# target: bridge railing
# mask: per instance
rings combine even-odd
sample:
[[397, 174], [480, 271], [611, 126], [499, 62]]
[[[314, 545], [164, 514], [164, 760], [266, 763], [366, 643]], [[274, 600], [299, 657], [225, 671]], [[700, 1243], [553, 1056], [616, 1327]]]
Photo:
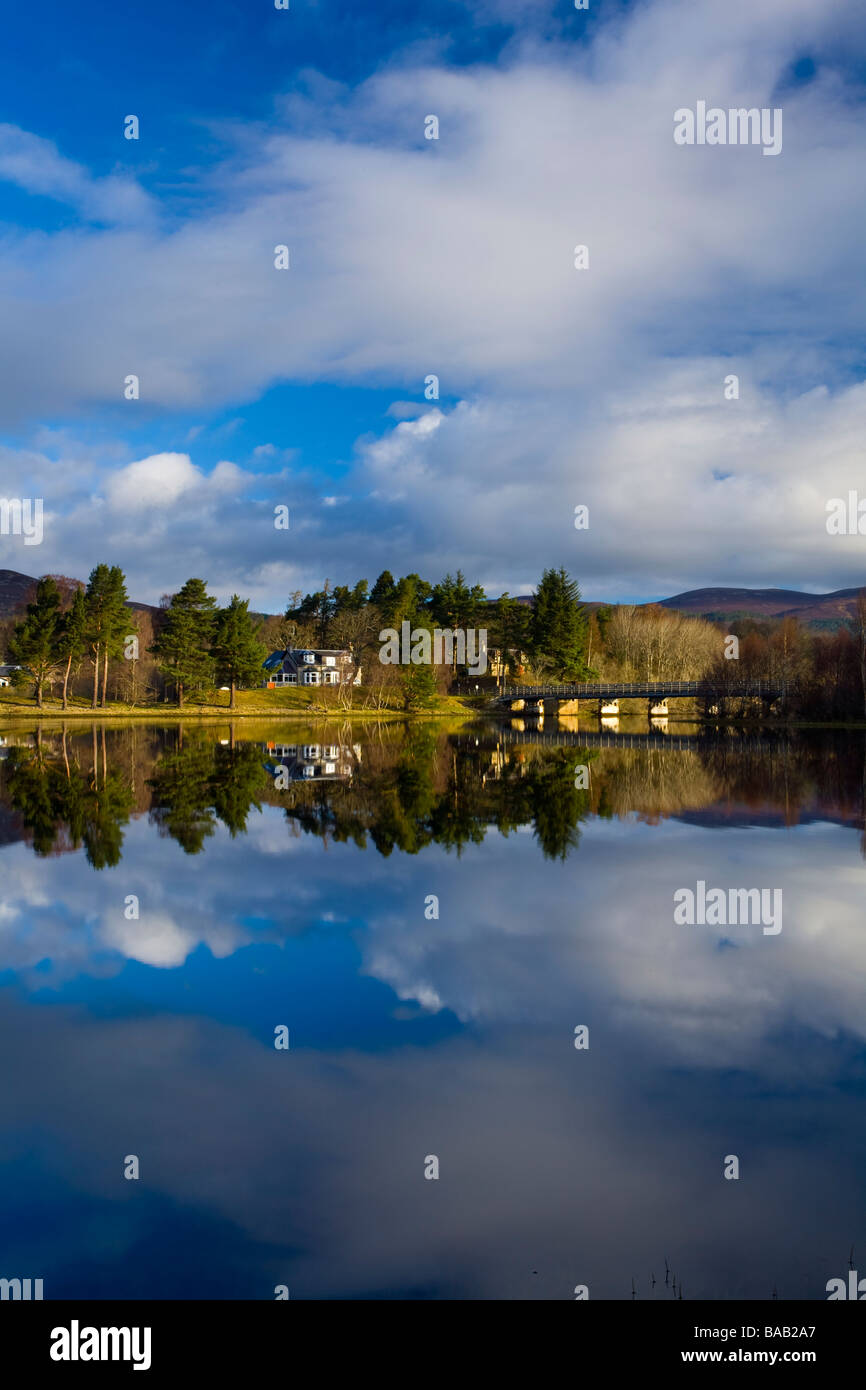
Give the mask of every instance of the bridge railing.
[[504, 688], [501, 698], [510, 699], [539, 697], [578, 698], [591, 699], [684, 696], [729, 697], [756, 696], [777, 698], [784, 693], [781, 684], [762, 680], [754, 680], [723, 687], [707, 681], [547, 683], [536, 685], [512, 685]]

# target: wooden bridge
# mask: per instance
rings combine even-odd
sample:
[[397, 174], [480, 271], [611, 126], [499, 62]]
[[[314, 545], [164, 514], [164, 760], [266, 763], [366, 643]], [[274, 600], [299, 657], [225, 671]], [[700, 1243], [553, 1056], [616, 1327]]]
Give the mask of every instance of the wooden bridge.
[[497, 705], [515, 710], [541, 708], [548, 704], [557, 709], [574, 701], [589, 700], [597, 703], [599, 715], [618, 714], [620, 699], [646, 699], [650, 715], [667, 715], [667, 703], [670, 699], [687, 698], [698, 701], [710, 708], [724, 699], [758, 699], [770, 705], [784, 696], [784, 686], [780, 682], [753, 680], [726, 684], [700, 681], [622, 682], [578, 682], [507, 686], [497, 700]]

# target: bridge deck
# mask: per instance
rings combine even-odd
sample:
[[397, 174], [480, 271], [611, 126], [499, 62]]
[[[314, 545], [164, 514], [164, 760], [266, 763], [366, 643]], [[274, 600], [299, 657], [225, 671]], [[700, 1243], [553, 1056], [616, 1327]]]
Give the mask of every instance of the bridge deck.
[[723, 688], [704, 681], [553, 683], [537, 685], [515, 685], [506, 687], [500, 698], [506, 700], [548, 697], [562, 699], [665, 698], [687, 697], [726, 698], [746, 697], [779, 698], [783, 693], [782, 685], [773, 682], [755, 680], [740, 682]]

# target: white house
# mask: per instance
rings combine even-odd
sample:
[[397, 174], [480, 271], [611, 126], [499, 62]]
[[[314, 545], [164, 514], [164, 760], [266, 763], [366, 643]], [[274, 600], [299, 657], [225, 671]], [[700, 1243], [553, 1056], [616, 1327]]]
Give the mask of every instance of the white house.
[[316, 649], [302, 648], [273, 652], [264, 663], [265, 678], [262, 683], [265, 688], [281, 688], [287, 686], [322, 686], [361, 685], [361, 667], [357, 666], [350, 651], [346, 649]]

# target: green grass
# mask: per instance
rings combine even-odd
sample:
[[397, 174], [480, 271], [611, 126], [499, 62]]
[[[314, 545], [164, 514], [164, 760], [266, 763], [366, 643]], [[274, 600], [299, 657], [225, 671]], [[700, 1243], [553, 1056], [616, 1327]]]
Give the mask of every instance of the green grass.
[[279, 690], [257, 689], [237, 692], [235, 709], [230, 708], [228, 692], [214, 692], [210, 700], [200, 703], [186, 703], [180, 710], [175, 703], [160, 702], [136, 705], [109, 700], [104, 708], [94, 710], [87, 699], [71, 699], [65, 712], [59, 699], [46, 699], [42, 709], [38, 709], [35, 699], [11, 688], [1, 688], [0, 693], [0, 716], [52, 719], [90, 719], [108, 717], [134, 718], [159, 721], [179, 719], [193, 721], [211, 718], [255, 718], [270, 714], [285, 718], [385, 721], [409, 718], [471, 717], [485, 707], [486, 697], [437, 696], [428, 708], [408, 713], [395, 704], [382, 710], [364, 705], [365, 696], [363, 690], [353, 692], [353, 707], [345, 708], [336, 699], [325, 703], [319, 691], [287, 688]]

